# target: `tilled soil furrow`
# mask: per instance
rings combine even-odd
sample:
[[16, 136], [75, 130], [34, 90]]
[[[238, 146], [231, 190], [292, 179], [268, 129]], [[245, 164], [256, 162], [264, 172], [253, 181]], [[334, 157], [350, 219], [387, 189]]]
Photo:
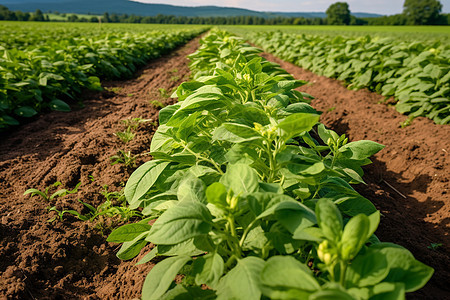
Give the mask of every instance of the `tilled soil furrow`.
[[[48, 207], [54, 206], [58, 209], [73, 209], [87, 213], [78, 199], [96, 206], [106, 200], [100, 193], [106, 184], [110, 192], [121, 189], [133, 170], [117, 164], [112, 167], [110, 157], [120, 150], [129, 151], [134, 155], [139, 155], [137, 161], [138, 165], [151, 158], [141, 154], [148, 151], [158, 116], [158, 108], [149, 103], [152, 99], [167, 103], [173, 101], [164, 97], [189, 76], [187, 55], [195, 51], [199, 45], [197, 37], [183, 47], [152, 62], [137, 73], [137, 77], [126, 81], [103, 82], [107, 90], [100, 93], [87, 92], [85, 96], [84, 107], [69, 113], [51, 112], [3, 137], [0, 142], [0, 258], [0, 298], [15, 299], [53, 299], [57, 298], [72, 299], [129, 299], [139, 297], [144, 278], [153, 265], [134, 266], [137, 260], [122, 262], [115, 256], [119, 245], [107, 243], [104, 233], [108, 233], [108, 228], [95, 229], [93, 223], [79, 221], [73, 216], [65, 215], [63, 221], [46, 222], [55, 215], [48, 212]], [[73, 189], [79, 181], [81, 185], [78, 193], [48, 202], [38, 197], [23, 196], [24, 191], [29, 188], [44, 189], [59, 180], [64, 188]], [[113, 133], [126, 130], [121, 120], [139, 117], [153, 120], [140, 126], [133, 141], [124, 144]], [[167, 93], [163, 96], [159, 89], [164, 89]]]

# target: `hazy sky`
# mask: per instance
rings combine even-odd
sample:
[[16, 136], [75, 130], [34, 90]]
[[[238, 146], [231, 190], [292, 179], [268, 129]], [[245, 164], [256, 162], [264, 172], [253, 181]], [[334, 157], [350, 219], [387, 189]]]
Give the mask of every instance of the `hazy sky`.
[[[133, 0], [138, 2], [155, 3], [168, 4], [186, 6], [194, 6], [209, 5], [235, 7], [243, 8], [260, 11], [300, 12], [325, 12], [326, 10], [332, 3], [339, 2], [338, 0], [171, 0], [167, 1], [157, 0]], [[388, 15], [402, 13], [404, 0], [339, 0], [342, 2], [348, 2], [351, 12], [361, 12], [376, 13]], [[450, 0], [441, 0], [443, 7], [443, 12], [450, 12]]]

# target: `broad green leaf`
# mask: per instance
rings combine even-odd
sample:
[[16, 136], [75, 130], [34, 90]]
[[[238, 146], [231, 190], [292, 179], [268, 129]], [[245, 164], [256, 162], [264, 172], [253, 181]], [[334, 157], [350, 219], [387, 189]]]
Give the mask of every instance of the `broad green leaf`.
[[27, 106], [23, 106], [14, 110], [14, 113], [19, 116], [24, 117], [31, 117], [37, 114], [36, 110], [35, 110], [31, 107]]
[[[312, 292], [316, 291], [320, 289], [320, 285], [314, 277], [311, 270], [306, 266], [291, 256], [272, 256], [266, 263], [261, 274], [261, 280], [265, 290], [283, 291], [285, 290], [294, 289]], [[270, 297], [272, 296], [265, 292], [265, 295]]]
[[172, 283], [175, 278], [177, 274], [184, 265], [192, 259], [188, 256], [177, 256], [173, 257], [167, 258], [155, 265], [151, 270], [147, 276], [144, 282], [142, 290], [142, 298], [148, 300], [159, 300], [166, 292]]
[[340, 148], [339, 151], [346, 157], [351, 159], [360, 160], [367, 158], [382, 150], [385, 146], [372, 141], [364, 140], [361, 140], [349, 143]]
[[132, 240], [133, 241], [124, 242], [121, 247], [117, 254], [116, 253], [117, 257], [123, 260], [128, 260], [133, 258], [139, 254], [141, 250], [147, 243], [145, 239], [148, 234], [148, 232], [143, 232]]
[[135, 239], [138, 236], [145, 232], [147, 232], [151, 229], [151, 225], [145, 224], [140, 224], [137, 223], [133, 224], [127, 224], [113, 230], [107, 239], [108, 242], [112, 242], [119, 243], [131, 241]]
[[367, 240], [369, 236], [370, 224], [369, 218], [365, 214], [360, 214], [348, 220], [349, 221], [345, 226], [342, 236], [341, 254], [343, 259], [347, 261], [353, 259], [360, 250]]
[[216, 286], [219, 280], [222, 276], [224, 272], [224, 262], [221, 256], [214, 252], [215, 253], [210, 253], [204, 256], [201, 256], [196, 259], [193, 266], [193, 271], [195, 275], [195, 280], [196, 284], [200, 286], [200, 285], [205, 284], [213, 288]]
[[141, 166], [135, 171], [132, 174], [128, 180], [124, 190], [125, 196], [129, 204], [131, 209], [137, 208], [140, 204], [139, 200], [147, 193], [154, 184], [161, 174], [169, 164], [169, 162], [163, 162], [155, 160], [146, 163]]
[[261, 135], [251, 127], [242, 124], [232, 123], [223, 123], [222, 125], [214, 130], [213, 137], [213, 141], [217, 140], [226, 141], [234, 143], [238, 143], [247, 142], [253, 140], [262, 139]]
[[389, 267], [386, 259], [384, 254], [379, 251], [368, 248], [370, 249], [367, 252], [361, 255], [356, 256], [356, 258], [349, 265], [346, 274], [345, 280], [353, 286], [361, 287], [374, 286], [380, 282], [388, 275], [389, 271]]
[[61, 100], [57, 99], [53, 99], [53, 100], [49, 102], [50, 108], [53, 110], [57, 111], [70, 112], [71, 110], [70, 106], [65, 102]]
[[225, 186], [221, 183], [220, 182], [216, 182], [206, 188], [206, 198], [209, 204], [210, 203], [220, 207], [227, 207], [228, 205], [226, 200], [227, 194], [227, 190]]
[[180, 202], [180, 204], [170, 208], [162, 214], [158, 220], [153, 225], [147, 238], [147, 240], [155, 244], [170, 245], [182, 242], [188, 239], [201, 235], [206, 234], [211, 230], [212, 216], [204, 204], [196, 202]]
[[203, 181], [195, 177], [192, 177], [182, 181], [178, 188], [177, 192], [177, 196], [179, 201], [186, 201], [205, 202], [205, 191], [206, 187]]
[[338, 241], [341, 239], [343, 227], [343, 222], [341, 214], [338, 209], [336, 205], [331, 201], [327, 199], [320, 199], [316, 205], [316, 213], [318, 224], [326, 238], [333, 241]]
[[290, 232], [295, 235], [297, 232], [301, 232], [304, 229], [312, 226], [317, 224], [316, 216], [313, 211], [304, 205], [298, 202], [284, 201], [277, 205], [275, 211], [275, 215], [278, 221]]
[[235, 164], [231, 165], [228, 165], [227, 170], [219, 181], [229, 189], [232, 189], [235, 194], [245, 194], [254, 192], [258, 191], [259, 187], [258, 180], [258, 176], [255, 170], [249, 166], [244, 164]]
[[308, 300], [356, 300], [356, 299], [346, 292], [342, 290], [336, 289], [329, 289], [325, 290], [322, 290], [315, 293], [308, 298]]
[[154, 248], [141, 259], [140, 258], [139, 262], [135, 264], [137, 265], [141, 265], [151, 261], [152, 259], [158, 255], [158, 248], [156, 245]]
[[372, 290], [372, 294], [376, 294], [369, 299], [371, 300], [405, 300], [405, 285], [402, 283], [393, 283], [383, 282], [375, 286]]
[[370, 246], [371, 248], [382, 252], [386, 257], [390, 270], [388, 275], [384, 280], [385, 282], [400, 283], [404, 283], [406, 292], [413, 292], [423, 287], [431, 277], [434, 272], [433, 268], [430, 267], [416, 260], [410, 252], [401, 246], [389, 243], [381, 243]]
[[216, 293], [212, 290], [205, 290], [200, 287], [184, 286], [181, 284], [177, 284], [174, 288], [170, 290], [161, 297], [160, 300], [211, 300], [216, 299]]
[[226, 300], [230, 299], [241, 300], [259, 300], [261, 296], [261, 281], [260, 276], [265, 264], [264, 260], [260, 258], [250, 256], [239, 260], [236, 266], [228, 272], [225, 276], [221, 278], [216, 289], [217, 290], [218, 300]]
[[286, 201], [290, 201], [296, 204], [298, 203], [292, 198], [286, 195], [281, 194], [277, 194], [269, 192], [256, 192], [258, 193], [253, 193], [248, 196], [247, 199], [250, 209], [255, 215], [257, 219], [263, 218], [268, 216], [274, 214], [277, 207], [279, 203]]
[[286, 117], [283, 121], [278, 124], [278, 127], [282, 129], [285, 133], [284, 135], [288, 137], [288, 138], [293, 137], [307, 131], [311, 130], [314, 125], [319, 121], [319, 115], [315, 114], [305, 113], [296, 113]]
[[[205, 236], [199, 236], [173, 245], [158, 245], [158, 255], [169, 256], [177, 256], [181, 255], [196, 256], [205, 253], [208, 247], [209, 242]], [[198, 246], [205, 249], [200, 249], [196, 246]]]

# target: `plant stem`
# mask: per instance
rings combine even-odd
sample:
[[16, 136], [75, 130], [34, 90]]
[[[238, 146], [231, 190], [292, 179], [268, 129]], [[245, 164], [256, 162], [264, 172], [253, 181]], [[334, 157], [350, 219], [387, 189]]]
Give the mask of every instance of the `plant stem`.
[[341, 261], [340, 264], [340, 282], [341, 286], [345, 288], [345, 278], [346, 270], [348, 265], [345, 261]]
[[240, 241], [239, 243], [240, 247], [242, 247], [247, 235], [248, 235], [249, 231], [251, 230], [258, 219], [253, 220], [249, 225], [248, 225], [244, 231]]

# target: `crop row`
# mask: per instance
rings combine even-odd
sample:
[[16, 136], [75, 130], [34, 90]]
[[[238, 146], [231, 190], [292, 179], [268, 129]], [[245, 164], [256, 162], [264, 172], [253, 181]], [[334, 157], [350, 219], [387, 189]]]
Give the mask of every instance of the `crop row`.
[[279, 57], [318, 74], [345, 81], [353, 89], [367, 88], [388, 97], [392, 96], [397, 100], [396, 109], [401, 113], [407, 114], [412, 119], [418, 116], [424, 116], [431, 119], [438, 124], [450, 124], [450, 47], [446, 44], [442, 45], [439, 41], [428, 45], [418, 42], [397, 41], [390, 38], [382, 38], [367, 36], [356, 38], [348, 38], [341, 36], [334, 36], [295, 34], [290, 34], [279, 31], [275, 32], [271, 31], [259, 32], [248, 30], [240, 31], [247, 39], [260, 46], [267, 51]]
[[63, 39], [56, 40], [45, 45], [39, 44], [33, 46], [34, 41], [31, 35], [28, 47], [22, 45], [23, 49], [11, 47], [10, 48], [0, 47], [0, 130], [19, 124], [20, 120], [34, 116], [40, 111], [49, 109], [64, 111], [70, 111], [67, 100], [75, 101], [84, 89], [101, 90], [100, 78], [120, 78], [132, 76], [136, 69], [150, 59], [155, 58], [198, 35], [204, 28], [185, 30], [174, 30], [162, 31], [158, 30], [142, 33], [133, 33], [125, 32], [107, 33], [97, 36], [67, 36]]
[[[223, 31], [214, 30], [202, 40], [202, 47], [190, 57], [194, 79], [179, 86], [175, 95], [180, 102], [161, 109], [159, 116], [160, 125], [151, 141], [151, 154], [154, 159], [140, 166], [128, 180], [124, 192], [131, 209], [141, 209], [144, 220], [115, 229], [107, 239], [111, 242], [123, 243], [117, 256], [126, 260], [137, 256], [148, 242], [155, 246], [137, 263], [142, 265], [158, 256], [163, 256], [146, 277], [142, 292], [143, 299], [259, 299], [264, 296], [273, 299], [404, 299], [405, 292], [415, 291], [424, 285], [432, 275], [433, 269], [417, 261], [409, 251], [395, 244], [380, 242], [374, 234], [379, 224], [380, 214], [369, 200], [358, 194], [349, 184], [363, 182], [361, 167], [370, 163], [369, 157], [384, 147], [372, 141], [349, 142], [344, 134], [340, 136], [318, 122], [320, 114], [308, 104], [311, 96], [294, 90], [306, 82], [296, 80], [277, 65], [258, 56], [258, 49]], [[173, 281], [177, 274], [185, 276], [180, 284], [174, 285]], [[204, 284], [211, 289], [201, 289]]]

